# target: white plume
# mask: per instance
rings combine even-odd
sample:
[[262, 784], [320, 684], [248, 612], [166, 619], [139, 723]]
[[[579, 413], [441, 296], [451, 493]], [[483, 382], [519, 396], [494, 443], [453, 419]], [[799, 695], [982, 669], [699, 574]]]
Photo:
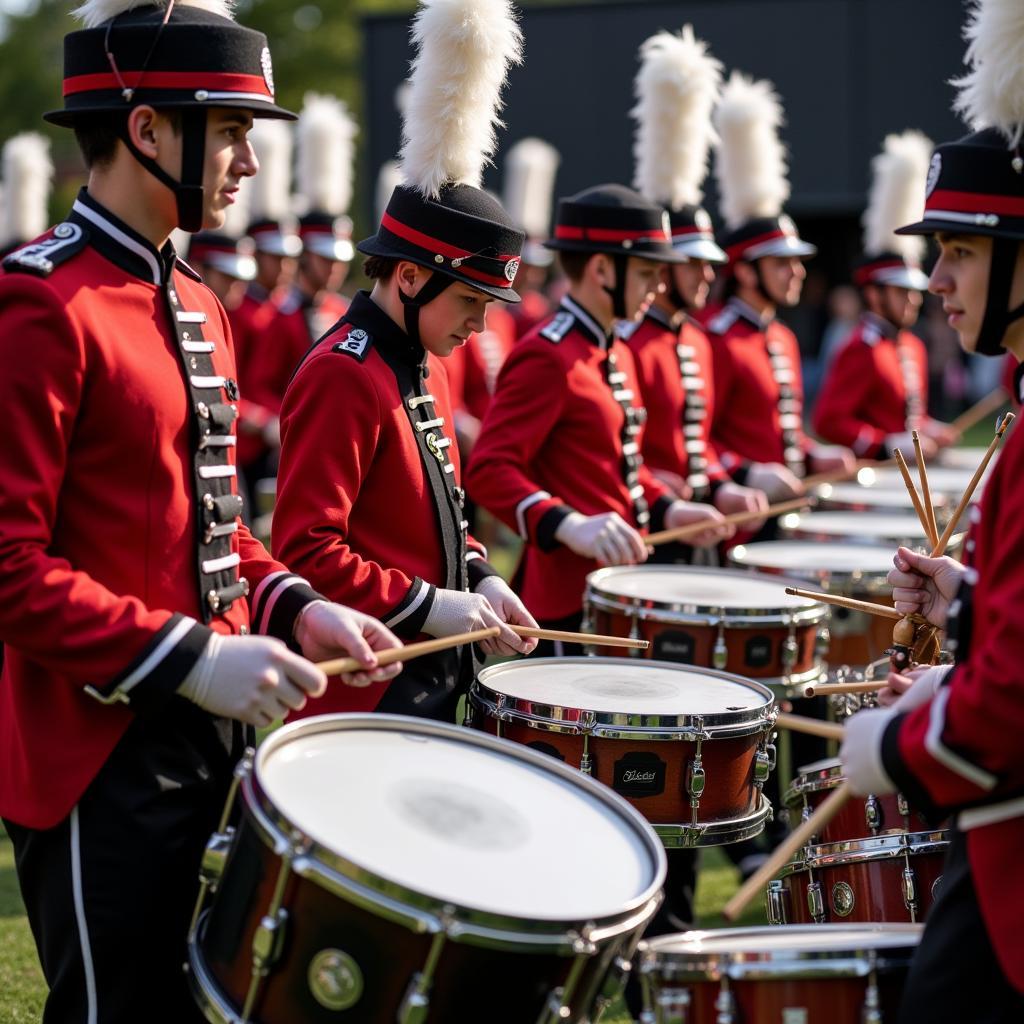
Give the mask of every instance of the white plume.
[[716, 161], [716, 177], [719, 185], [721, 211], [728, 228], [733, 229], [752, 218], [778, 216], [790, 194], [785, 150], [778, 137], [778, 130], [784, 121], [781, 102], [769, 81], [757, 81], [734, 71], [723, 89], [714, 118], [714, 125], [720, 138]]
[[721, 87], [722, 64], [707, 53], [707, 44], [695, 38], [692, 26], [686, 25], [678, 35], [663, 31], [648, 39], [640, 48], [641, 64], [634, 86], [637, 103], [632, 112], [637, 128], [633, 149], [636, 166], [634, 185], [647, 198], [675, 210], [685, 205], [698, 205], [703, 197], [701, 186], [707, 174], [709, 149], [717, 139], [711, 123], [711, 115]]
[[919, 264], [924, 256], [925, 238], [918, 236], [901, 236], [893, 234], [896, 228], [919, 220], [923, 213], [926, 183], [933, 146], [932, 141], [918, 131], [906, 131], [900, 134], [890, 134], [885, 138], [883, 151], [872, 159], [873, 178], [867, 208], [862, 217], [865, 255], [872, 256], [885, 252], [897, 252], [913, 263]]
[[1018, 146], [1024, 133], [1024, 5], [1018, 0], [972, 0], [963, 36], [969, 43], [964, 62], [971, 68], [967, 74], [952, 82], [960, 90], [953, 107], [974, 130], [989, 127], [997, 128], [1005, 135], [1011, 147]]
[[404, 182], [399, 163], [395, 160], [391, 160], [384, 163], [378, 174], [375, 191], [375, 207], [378, 223], [382, 218], [395, 188]]
[[[94, 28], [118, 15], [142, 6], [157, 6], [165, 9], [167, 5], [166, 0], [87, 0], [71, 13], [82, 22], [85, 28]], [[184, 6], [200, 8], [229, 19], [234, 19], [235, 0], [176, 0], [176, 6]]]
[[403, 110], [402, 172], [406, 182], [427, 197], [436, 197], [445, 183], [462, 183], [480, 187], [484, 167], [496, 149], [502, 89], [510, 66], [522, 62], [522, 36], [509, 0], [424, 0], [414, 20], [412, 37], [418, 51], [410, 70], [411, 91]]
[[296, 145], [297, 151], [296, 172], [298, 191], [304, 201], [305, 211], [315, 210], [334, 215], [346, 214], [352, 199], [353, 185], [354, 140], [358, 130], [345, 105], [335, 97], [310, 92], [305, 95], [296, 130]]
[[50, 154], [50, 141], [44, 136], [33, 131], [12, 136], [4, 145], [2, 152], [2, 169], [5, 198], [2, 235], [4, 243], [26, 242], [43, 233], [49, 225], [48, 203], [52, 185], [54, 169]]
[[251, 220], [265, 219], [280, 220], [288, 216], [292, 207], [291, 196], [292, 162], [294, 139], [292, 124], [283, 120], [262, 118], [256, 120], [249, 136], [261, 168], [255, 178], [249, 179], [250, 213]]
[[557, 149], [539, 138], [529, 137], [521, 140], [508, 150], [504, 163], [504, 207], [514, 222], [522, 228], [530, 238], [542, 238], [548, 235], [551, 225], [555, 181], [561, 158]]

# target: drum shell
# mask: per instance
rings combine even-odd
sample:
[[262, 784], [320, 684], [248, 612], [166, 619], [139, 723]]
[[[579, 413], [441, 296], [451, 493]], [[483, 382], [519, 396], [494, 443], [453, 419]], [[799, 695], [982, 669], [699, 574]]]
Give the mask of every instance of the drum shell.
[[[915, 923], [925, 921], [938, 893], [948, 847], [948, 833], [941, 830], [931, 833], [913, 833], [904, 838], [912, 845], [905, 854], [893, 855], [898, 845], [876, 856], [872, 855], [870, 839], [805, 848], [804, 860], [791, 863], [781, 875], [783, 924], [815, 924], [808, 900], [808, 886], [813, 882], [820, 883], [824, 923], [882, 922], [893, 923]], [[903, 874], [908, 865], [913, 874], [917, 900], [917, 910], [909, 909], [904, 897]], [[845, 899], [852, 893], [854, 901], [851, 909], [843, 905], [844, 893], [838, 892], [836, 887], [847, 887]]]

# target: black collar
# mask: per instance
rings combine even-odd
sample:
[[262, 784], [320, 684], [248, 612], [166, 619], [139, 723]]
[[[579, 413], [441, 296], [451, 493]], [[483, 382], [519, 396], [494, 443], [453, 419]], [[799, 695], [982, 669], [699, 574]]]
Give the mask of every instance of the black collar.
[[426, 363], [427, 353], [422, 346], [412, 341], [407, 333], [380, 307], [371, 298], [369, 292], [360, 289], [355, 295], [343, 319], [367, 331], [373, 340], [374, 346], [411, 366], [422, 366]]
[[774, 314], [765, 318], [752, 307], [744, 301], [734, 295], [728, 301], [727, 305], [734, 310], [736, 314], [746, 320], [759, 331], [765, 330], [770, 323], [775, 319]]
[[71, 213], [67, 219], [83, 228], [87, 233], [90, 245], [106, 258], [125, 271], [149, 283], [161, 285], [170, 280], [177, 258], [173, 245], [168, 241], [161, 250], [98, 203], [83, 186], [73, 205]]
[[654, 321], [667, 330], [678, 332], [686, 317], [684, 313], [679, 319], [677, 323], [673, 323], [674, 317], [653, 302], [648, 308], [644, 316]]
[[870, 311], [864, 311], [861, 315], [862, 322], [874, 328], [881, 336], [890, 340], [895, 340], [899, 333], [898, 328], [887, 319], [877, 315]]
[[567, 295], [562, 298], [560, 307], [571, 314], [585, 335], [595, 344], [604, 349], [608, 349], [614, 339], [614, 330], [604, 331], [600, 325], [599, 321], [591, 314], [577, 301]]

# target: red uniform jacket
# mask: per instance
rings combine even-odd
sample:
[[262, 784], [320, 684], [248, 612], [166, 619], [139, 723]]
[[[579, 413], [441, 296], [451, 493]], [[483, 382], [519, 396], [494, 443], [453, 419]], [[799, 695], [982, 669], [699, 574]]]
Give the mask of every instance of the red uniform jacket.
[[715, 403], [711, 435], [725, 469], [741, 484], [749, 463], [784, 463], [799, 476], [805, 475], [806, 454], [812, 446], [802, 427], [803, 391], [799, 349], [794, 333], [777, 319], [763, 325], [755, 311], [734, 296], [722, 308], [702, 314], [712, 348]]
[[[493, 572], [484, 559], [487, 552], [466, 534], [457, 449], [444, 429], [453, 417], [443, 361], [427, 355], [363, 292], [358, 293], [344, 319], [319, 342], [300, 367], [286, 393], [282, 416], [282, 444], [273, 532], [274, 553], [302, 570], [325, 595], [380, 618], [406, 641], [417, 637], [431, 608], [436, 588], [465, 589]], [[384, 682], [364, 689], [332, 687], [325, 697], [308, 703], [306, 714], [374, 709], [389, 685]]]
[[926, 348], [923, 342], [909, 331], [898, 331], [888, 322], [866, 313], [831, 362], [814, 409], [813, 424], [815, 432], [825, 440], [850, 447], [860, 457], [885, 459], [891, 454], [885, 442], [886, 436], [920, 428], [926, 418], [928, 373]]
[[491, 306], [486, 312], [487, 325], [485, 331], [471, 335], [466, 344], [456, 349], [445, 362], [456, 418], [463, 412], [481, 421], [494, 393], [499, 372], [516, 340], [515, 324], [507, 309], [501, 306]]
[[333, 293], [326, 293], [315, 304], [296, 287], [280, 303], [275, 313], [262, 324], [262, 329], [252, 340], [249, 360], [252, 368], [249, 398], [269, 410], [276, 416], [280, 413], [284, 393], [294, 372], [315, 342], [343, 316], [348, 306], [347, 300]]
[[[638, 527], [637, 498], [649, 504], [652, 525], [657, 528], [670, 501], [665, 487], [653, 477], [639, 453], [642, 437], [642, 409], [631, 351], [622, 340], [609, 340], [595, 320], [572, 299], [566, 298], [553, 318], [518, 342], [501, 370], [496, 391], [467, 471], [467, 487], [473, 500], [518, 532], [526, 542], [517, 580], [522, 598], [535, 617], [549, 621], [577, 615], [582, 607], [586, 575], [598, 567], [594, 561], [582, 558], [556, 541], [554, 535], [563, 518], [574, 510], [587, 516], [612, 511]], [[616, 360], [612, 378], [606, 379], [606, 361], [611, 354]], [[633, 493], [627, 479], [626, 458], [634, 465], [627, 475], [637, 478]]]
[[950, 646], [955, 646], [958, 664], [931, 703], [895, 718], [883, 736], [883, 760], [888, 773], [910, 800], [939, 818], [958, 812], [957, 826], [966, 832], [968, 853], [981, 911], [1001, 966], [1014, 986], [1024, 993], [1024, 933], [1019, 925], [1024, 908], [1024, 880], [1019, 869], [1024, 840], [1024, 761], [1021, 757], [1021, 737], [1024, 732], [1024, 631], [1020, 628], [1024, 585], [1020, 554], [1024, 549], [1024, 520], [1019, 513], [1024, 496], [1024, 436], [1017, 430], [1010, 437], [985, 489], [982, 505], [971, 511], [972, 525], [967, 544], [967, 560], [973, 566], [951, 610]]
[[237, 456], [239, 465], [245, 468], [266, 452], [267, 446], [260, 434], [275, 413], [248, 396], [253, 390], [254, 366], [254, 350], [267, 324], [277, 309], [276, 301], [253, 283], [237, 308], [227, 313], [234, 344], [240, 394]]
[[714, 405], [714, 386], [710, 345], [702, 327], [687, 317], [677, 331], [660, 308], [652, 306], [644, 319], [626, 339], [635, 359], [642, 403], [648, 415], [643, 437], [643, 458], [650, 467], [683, 476], [693, 491], [693, 500], [706, 501], [728, 476], [718, 457], [710, 436]]
[[82, 192], [65, 224], [8, 257], [0, 284], [0, 403], [7, 418], [7, 442], [0, 447], [0, 637], [6, 648], [0, 691], [0, 815], [33, 829], [55, 826], [71, 811], [136, 714], [157, 714], [175, 692], [207, 644], [211, 629], [236, 634], [249, 629], [290, 639], [296, 613], [315, 595], [304, 582], [284, 571], [236, 519], [241, 507], [233, 485], [234, 362], [226, 318], [216, 298], [167, 246], [161, 253]]
[[552, 303], [543, 293], [533, 290], [528, 290], [522, 293], [521, 302], [511, 305], [508, 311], [515, 324], [515, 338], [520, 338], [550, 317], [552, 313]]

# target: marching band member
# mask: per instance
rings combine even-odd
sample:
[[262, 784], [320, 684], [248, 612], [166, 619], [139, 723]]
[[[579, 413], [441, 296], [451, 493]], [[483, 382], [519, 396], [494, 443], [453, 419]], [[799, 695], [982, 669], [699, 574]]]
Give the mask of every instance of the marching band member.
[[631, 351], [615, 334], [616, 320], [632, 320], [654, 299], [660, 264], [683, 259], [672, 247], [667, 213], [629, 188], [604, 184], [560, 201], [554, 238], [546, 244], [557, 251], [571, 286], [556, 315], [519, 341], [506, 361], [467, 472], [467, 487], [475, 501], [516, 531], [526, 542], [516, 581], [525, 602], [547, 627], [579, 629], [586, 575], [600, 565], [639, 563], [648, 556], [641, 532], [707, 520], [708, 530], [694, 538], [696, 544], [713, 543], [729, 532], [715, 508], [677, 499], [652, 475], [641, 454], [644, 417]]
[[90, 175], [67, 220], [6, 258], [0, 284], [0, 398], [17, 444], [0, 446], [0, 633], [7, 655], [0, 682], [0, 815], [13, 842], [19, 881], [47, 983], [45, 1021], [200, 1022], [182, 972], [202, 850], [217, 821], [250, 726], [266, 725], [324, 689], [327, 680], [310, 661], [350, 651], [371, 671], [376, 663], [370, 647], [393, 647], [398, 642], [378, 621], [329, 603], [267, 553], [238, 521], [241, 503], [233, 484], [235, 373], [228, 323], [217, 300], [165, 241], [172, 230], [218, 229], [242, 179], [258, 170], [246, 134], [253, 117], [291, 117], [275, 103], [266, 37], [235, 23], [220, 4], [157, 6], [98, 0], [79, 9], [86, 27], [65, 37], [65, 106], [46, 119], [74, 129]]
[[[1005, 1022], [1024, 1020], [1024, 937], [1019, 926], [1024, 889], [1018, 866], [1024, 835], [1024, 770], [1020, 756], [1020, 736], [1024, 721], [1024, 681], [1019, 610], [1024, 597], [1020, 558], [1024, 535], [1019, 509], [1024, 496], [1024, 435], [1012, 433], [988, 482], [966, 542], [967, 567], [949, 558], [932, 559], [901, 548], [889, 577], [897, 610], [918, 613], [947, 632], [957, 665], [925, 669], [912, 679], [892, 673], [881, 699], [895, 704], [859, 712], [849, 720], [840, 756], [855, 794], [902, 792], [912, 804], [938, 821], [952, 814], [956, 823], [941, 884], [903, 992], [902, 1022], [952, 1022], [966, 1019]], [[929, 280], [965, 350], [999, 358], [1007, 351], [1024, 358], [1024, 172], [1021, 143], [1024, 123], [1024, 27], [1015, 0], [983, 0], [972, 5], [967, 33], [970, 72], [960, 80], [957, 107], [970, 125], [988, 126], [936, 149], [928, 175], [924, 217], [901, 231], [935, 237], [940, 255]]]
[[[535, 642], [522, 640], [504, 624], [536, 625], [517, 598], [485, 560], [486, 552], [467, 533], [457, 451], [451, 435], [452, 413], [444, 359], [474, 331], [483, 331], [488, 303], [519, 299], [511, 287], [523, 238], [500, 205], [479, 187], [483, 165], [496, 144], [493, 127], [508, 64], [519, 60], [521, 36], [507, 0], [426, 0], [416, 17], [413, 37], [418, 46], [405, 115], [402, 167], [406, 183], [395, 189], [375, 236], [358, 244], [374, 289], [357, 294], [345, 316], [322, 338], [299, 367], [286, 394], [282, 414], [282, 446], [273, 548], [325, 593], [376, 614], [404, 638], [451, 635], [490, 625], [502, 626], [501, 635], [481, 646], [488, 653], [529, 652]], [[460, 647], [415, 660], [393, 685], [331, 691], [308, 711], [377, 709], [450, 721], [473, 672], [473, 650]], [[474, 123], [471, 153], [462, 126]], [[481, 111], [481, 96], [491, 104]]]
[[54, 172], [49, 139], [37, 132], [24, 132], [10, 138], [4, 143], [0, 162], [3, 174], [2, 197], [2, 212], [0, 216], [0, 254], [5, 255], [15, 248], [36, 238], [46, 230], [48, 223], [48, 206]]
[[776, 132], [783, 119], [780, 101], [767, 81], [756, 82], [735, 72], [723, 88], [714, 123], [721, 140], [717, 150], [716, 171], [727, 230], [720, 241], [728, 257], [725, 307], [706, 310], [701, 318], [711, 339], [716, 396], [711, 434], [724, 466], [736, 481], [765, 492], [772, 501], [803, 493], [800, 479], [809, 473], [856, 468], [853, 454], [846, 448], [816, 445], [803, 430], [803, 392], [799, 348], [793, 332], [776, 317], [778, 309], [797, 306], [806, 274], [802, 261], [816, 254], [816, 247], [801, 239], [793, 222], [782, 210], [789, 193], [784, 150]]
[[[714, 405], [711, 349], [705, 332], [689, 313], [704, 309], [716, 266], [728, 260], [713, 238], [710, 218], [700, 204], [709, 150], [714, 137], [711, 114], [721, 83], [721, 67], [687, 25], [679, 36], [663, 32], [648, 39], [641, 48], [641, 68], [636, 81], [636, 187], [645, 197], [669, 209], [673, 248], [685, 261], [662, 266], [659, 293], [627, 340], [635, 360], [642, 402], [648, 413], [643, 442], [644, 459], [656, 476], [678, 496], [713, 505], [725, 514], [768, 507], [764, 493], [733, 483], [720, 463], [709, 434]], [[678, 558], [680, 545], [665, 545], [657, 553]]]
[[925, 244], [923, 238], [894, 235], [895, 229], [913, 219], [919, 211], [933, 144], [919, 132], [909, 131], [886, 137], [883, 151], [873, 161], [873, 183], [863, 220], [865, 255], [853, 274], [866, 306], [862, 319], [830, 363], [814, 410], [813, 425], [817, 434], [828, 441], [849, 446], [861, 458], [889, 459], [897, 448], [911, 459], [915, 452], [911, 431], [919, 430], [923, 454], [927, 457], [956, 440], [957, 435], [946, 425], [927, 415], [928, 358], [924, 342], [909, 330], [917, 320], [928, 278], [919, 267]]

